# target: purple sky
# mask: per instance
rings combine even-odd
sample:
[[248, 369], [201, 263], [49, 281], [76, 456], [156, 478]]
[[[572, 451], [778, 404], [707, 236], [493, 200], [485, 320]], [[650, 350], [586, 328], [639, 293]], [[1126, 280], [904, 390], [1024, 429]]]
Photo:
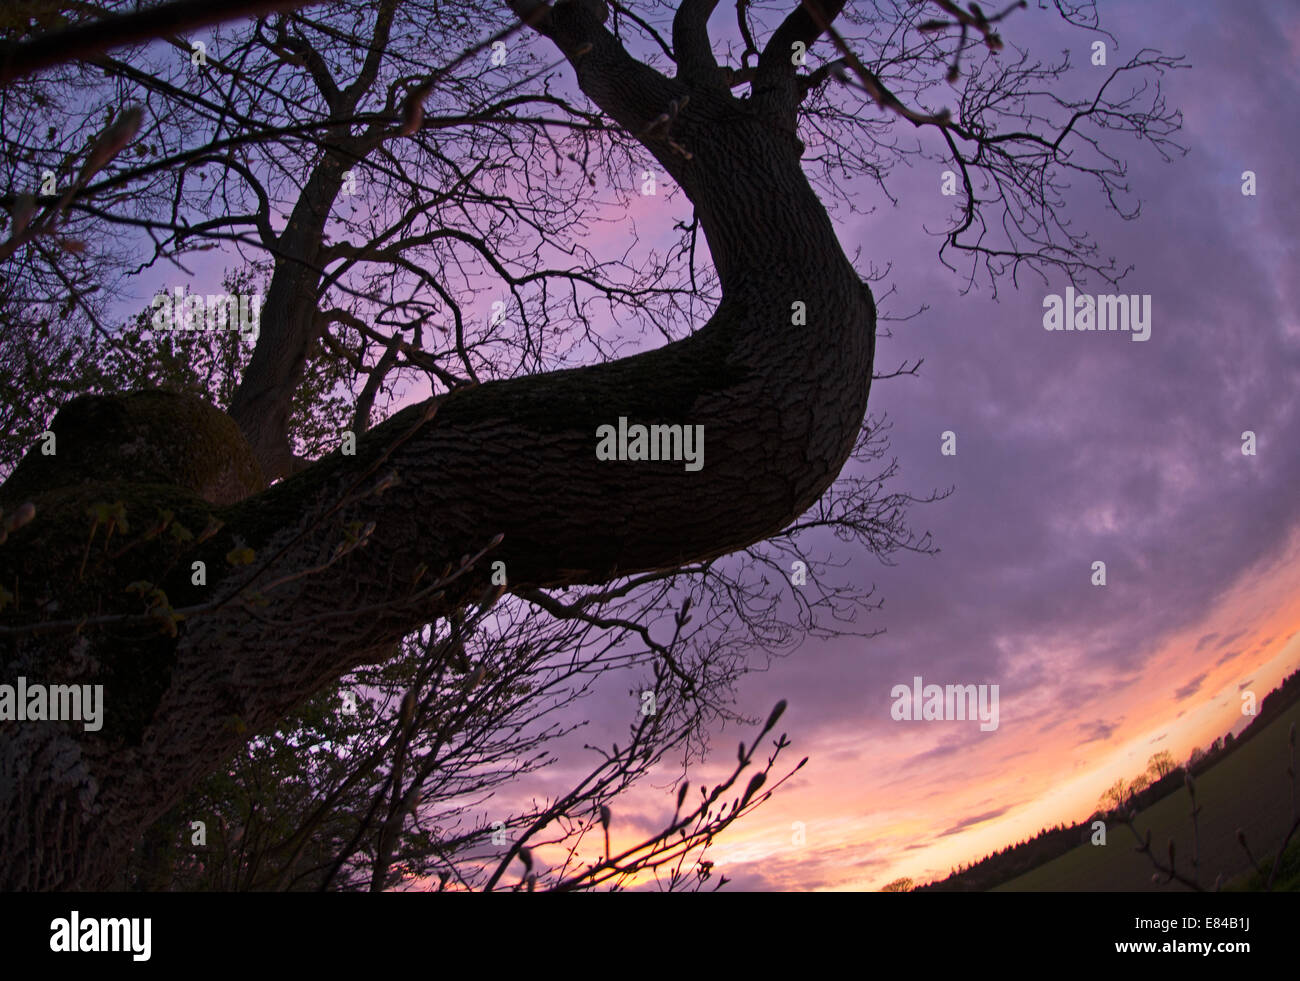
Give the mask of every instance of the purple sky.
[[[811, 754], [809, 767], [714, 848], [720, 870], [746, 888], [877, 888], [901, 874], [924, 880], [1058, 822], [1086, 818], [1105, 785], [1141, 771], [1150, 752], [1168, 747], [1176, 758], [1243, 723], [1236, 691], [1244, 681], [1261, 696], [1300, 661], [1298, 583], [1300, 323], [1296, 279], [1296, 138], [1291, 126], [1300, 60], [1300, 12], [1276, 3], [1145, 2], [1102, 6], [1103, 23], [1120, 41], [1109, 51], [1110, 67], [1144, 47], [1187, 56], [1193, 68], [1164, 76], [1169, 103], [1183, 111], [1186, 156], [1166, 164], [1129, 135], [1108, 144], [1129, 161], [1130, 184], [1142, 204], [1142, 217], [1127, 223], [1102, 210], [1103, 200], [1080, 179], [1068, 214], [1133, 272], [1113, 291], [1097, 280], [1091, 291], [1152, 295], [1152, 338], [1139, 344], [1124, 334], [1049, 333], [1042, 328], [1043, 297], [1068, 285], [1060, 276], [1044, 287], [1035, 276], [960, 296], [964, 281], [938, 264], [936, 238], [950, 202], [939, 195], [940, 165], [897, 170], [889, 187], [899, 202], [838, 224], [847, 252], [879, 265], [893, 262], [894, 311], [930, 307], [879, 344], [878, 370], [924, 356], [921, 377], [877, 384], [870, 410], [889, 414], [902, 485], [915, 493], [955, 485], [953, 497], [915, 510], [913, 525], [932, 531], [941, 555], [904, 557], [890, 569], [856, 552], [849, 573], [864, 588], [876, 583], [886, 604], [859, 626], [888, 631], [881, 637], [812, 641], [741, 684], [740, 705], [760, 719], [780, 697], [791, 703], [782, 725], [794, 741], [790, 762]], [[999, 684], [1001, 725], [995, 733], [964, 722], [892, 722], [890, 689], [919, 675], [931, 683]], [[1049, 13], [1031, 9], [1005, 27], [1007, 41], [1048, 57], [1069, 43], [1073, 64], [1065, 84], [1091, 87], [1103, 69], [1089, 65], [1090, 33], [1060, 31]], [[671, 800], [647, 790], [642, 814], [626, 814], [627, 831], [644, 830], [671, 811]], [[940, 456], [940, 433], [957, 433], [957, 456]], [[1090, 584], [1092, 561], [1106, 561], [1108, 585]], [[1243, 170], [1257, 173], [1258, 196], [1241, 194]], [[1241, 454], [1242, 431], [1257, 433], [1258, 455]], [[614, 736], [626, 722], [592, 706]], [[722, 767], [737, 735], [717, 739]], [[804, 822], [806, 845], [791, 843], [795, 821]], [[557, 786], [577, 769], [553, 773]]]
[[[927, 834], [1011, 807], [991, 833], [996, 848], [1024, 834], [1011, 818], [1078, 766], [1100, 770], [1082, 810], [1061, 805], [1059, 820], [1082, 819], [1106, 783], [1108, 752], [1216, 693], [1210, 686], [1193, 694], [1197, 678], [1245, 680], [1295, 633], [1294, 606], [1286, 633], [1231, 665], [1215, 666], [1224, 653], [1211, 641], [1200, 652], [1180, 644], [1238, 586], [1251, 596], [1274, 587], [1258, 607], [1242, 596], [1217, 617], [1246, 631], [1238, 641], [1268, 639], [1265, 622], [1296, 593], [1294, 564], [1266, 572], [1268, 560], [1293, 555], [1300, 509], [1297, 398], [1300, 364], [1296, 239], [1296, 136], [1284, 119], [1297, 103], [1300, 12], [1277, 4], [1144, 2], [1100, 5], [1124, 58], [1144, 45], [1187, 55], [1193, 67], [1165, 78], [1170, 104], [1183, 109], [1187, 156], [1167, 165], [1132, 143], [1131, 184], [1143, 201], [1143, 217], [1127, 224], [1102, 213], [1095, 198], [1071, 214], [1095, 232], [1105, 253], [1136, 265], [1121, 291], [1153, 296], [1153, 336], [1143, 344], [1121, 334], [1048, 333], [1040, 326], [1046, 289], [1027, 277], [1021, 290], [957, 296], [958, 281], [938, 265], [915, 216], [935, 209], [936, 173], [923, 166], [895, 187], [900, 204], [844, 229], [846, 242], [894, 265], [901, 301], [925, 301], [931, 309], [881, 345], [882, 364], [925, 356], [922, 379], [880, 385], [872, 408], [888, 410], [905, 481], [918, 490], [954, 484], [956, 495], [915, 515], [944, 551], [933, 559], [907, 557], [894, 569], [861, 568], [884, 591], [886, 635], [868, 643], [811, 644], [747, 686], [744, 699], [756, 712], [776, 695], [789, 696], [796, 752], [816, 752], [809, 743], [842, 744], [862, 775], [855, 791], [835, 793], [855, 766], [827, 766], [825, 790], [813, 768], [807, 793], [821, 809], [842, 796], [845, 807], [827, 815], [830, 838], [887, 861], [856, 876], [827, 863], [782, 863], [782, 885], [879, 885], [893, 877], [947, 871], [873, 849], [874, 816], [855, 809], [868, 802]], [[992, 735], [962, 723], [928, 723], [946, 734], [899, 779], [870, 762], [877, 738], [888, 734], [887, 689], [917, 674], [939, 683], [1000, 683], [1002, 726]], [[898, 805], [947, 753], [963, 759], [960, 768], [936, 766], [935, 795], [912, 807]], [[1087, 36], [1075, 34], [1072, 75], [1103, 71], [1088, 64]], [[1025, 754], [1009, 763], [971, 748], [982, 739]], [[1222, 733], [1241, 715], [1234, 704], [1218, 712], [1205, 731]], [[958, 456], [939, 456], [939, 432], [958, 433]], [[1258, 433], [1258, 456], [1242, 456], [1240, 436], [1247, 428]], [[1150, 685], [1165, 657], [1179, 686]], [[1089, 584], [1094, 559], [1107, 561], [1108, 586]], [[1258, 174], [1258, 196], [1241, 195], [1241, 172]], [[1185, 732], [1171, 747], [1181, 760], [1199, 737]], [[987, 850], [989, 835], [972, 838], [966, 862]], [[763, 862], [744, 868], [751, 886], [763, 882]], [[1118, 771], [1129, 776], [1143, 768], [1144, 756]], [[1034, 44], [1016, 24], [1017, 43]], [[1284, 664], [1300, 660], [1294, 644]]]

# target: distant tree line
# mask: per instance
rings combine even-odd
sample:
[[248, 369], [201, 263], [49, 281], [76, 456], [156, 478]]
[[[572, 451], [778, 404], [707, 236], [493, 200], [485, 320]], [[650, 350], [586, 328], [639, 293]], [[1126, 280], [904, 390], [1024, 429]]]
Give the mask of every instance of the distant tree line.
[[1168, 750], [1154, 754], [1148, 761], [1146, 769], [1130, 781], [1118, 780], [1102, 794], [1098, 808], [1083, 822], [1043, 829], [1035, 836], [988, 855], [973, 864], [954, 867], [947, 878], [910, 889], [886, 887], [885, 891], [985, 891], [996, 887], [1064, 854], [1090, 839], [1092, 822], [1107, 819], [1120, 805], [1141, 811], [1183, 786], [1185, 770], [1199, 776], [1253, 738], [1300, 699], [1300, 670], [1290, 675], [1261, 701], [1257, 714], [1237, 737], [1230, 732], [1215, 740], [1208, 749], [1194, 748], [1185, 763], [1179, 764]]

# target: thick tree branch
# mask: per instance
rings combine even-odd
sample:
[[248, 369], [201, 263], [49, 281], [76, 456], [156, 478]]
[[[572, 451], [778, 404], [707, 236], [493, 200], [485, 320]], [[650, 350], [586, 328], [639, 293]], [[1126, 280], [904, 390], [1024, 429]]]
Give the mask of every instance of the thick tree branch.
[[0, 45], [0, 87], [43, 69], [70, 61], [91, 59], [115, 48], [233, 20], [303, 7], [320, 0], [177, 0], [121, 15], [114, 15], [39, 36], [29, 41]]
[[714, 58], [707, 30], [707, 21], [716, 7], [718, 0], [682, 0], [674, 17], [672, 34], [679, 78], [697, 84], [719, 84], [718, 67]]
[[779, 114], [781, 119], [792, 129], [794, 124], [794, 113], [800, 99], [796, 78], [794, 55], [800, 44], [806, 52], [840, 13], [844, 5], [843, 0], [802, 0], [801, 4], [792, 11], [773, 33], [759, 57], [753, 86], [754, 100], [769, 111]]

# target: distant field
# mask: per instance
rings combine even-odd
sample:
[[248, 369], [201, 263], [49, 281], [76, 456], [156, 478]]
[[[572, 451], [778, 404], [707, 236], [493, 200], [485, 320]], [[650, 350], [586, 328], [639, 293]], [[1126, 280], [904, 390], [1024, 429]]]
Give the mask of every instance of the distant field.
[[[1197, 801], [1200, 806], [1200, 882], [1210, 888], [1221, 871], [1226, 882], [1249, 869], [1249, 862], [1236, 839], [1237, 828], [1244, 829], [1249, 847], [1258, 860], [1272, 855], [1291, 821], [1287, 735], [1293, 721], [1300, 729], [1300, 703], [1296, 704], [1246, 744], [1196, 779]], [[1108, 824], [1106, 846], [1084, 844], [992, 891], [1187, 891], [1181, 884], [1157, 885], [1150, 880], [1154, 871], [1147, 856], [1134, 852], [1135, 838], [1125, 825]], [[1152, 831], [1152, 852], [1167, 866], [1168, 840], [1175, 839], [1178, 871], [1188, 876], [1192, 854], [1190, 799], [1186, 789], [1180, 789], [1138, 814], [1135, 824], [1140, 832]]]

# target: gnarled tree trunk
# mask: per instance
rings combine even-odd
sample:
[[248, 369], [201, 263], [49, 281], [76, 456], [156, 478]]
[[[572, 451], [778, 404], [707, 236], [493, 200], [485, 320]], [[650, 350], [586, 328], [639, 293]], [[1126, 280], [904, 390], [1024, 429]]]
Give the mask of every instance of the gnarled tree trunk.
[[[355, 456], [333, 455], [270, 488], [222, 506], [200, 479], [168, 487], [62, 466], [84, 440], [105, 460], [141, 450], [133, 437], [109, 438], [59, 415], [57, 456], [29, 455], [0, 494], [0, 503], [34, 499], [37, 517], [0, 548], [0, 582], [18, 597], [3, 616], [4, 680], [104, 682], [105, 725], [94, 734], [73, 723], [0, 723], [0, 888], [94, 888], [110, 884], [144, 829], [255, 731], [272, 727], [303, 699], [355, 666], [385, 656], [405, 633], [479, 596], [488, 583], [487, 561], [505, 561], [510, 588], [601, 582], [637, 571], [671, 567], [744, 548], [779, 531], [820, 497], [850, 454], [866, 409], [876, 323], [871, 297], [838, 245], [830, 221], [802, 173], [794, 130], [795, 83], [788, 55], [791, 39], [811, 42], [817, 30], [796, 11], [777, 32], [762, 60], [751, 100], [730, 95], [700, 38], [710, 5], [687, 2], [674, 33], [682, 71], [671, 80], [629, 58], [591, 4], [566, 3], [541, 12], [534, 26], [570, 57], [584, 91], [610, 116], [634, 133], [688, 95], [670, 130], [690, 160], [656, 135], [646, 143], [694, 202], [720, 276], [723, 300], [710, 321], [687, 340], [616, 362], [461, 389], [438, 404], [410, 406], [361, 438]], [[596, 429], [624, 416], [632, 423], [704, 426], [704, 469], [690, 473], [681, 462], [609, 462], [596, 459]], [[207, 605], [166, 634], [164, 609], [149, 622], [89, 622], [80, 630], [23, 626], [143, 609], [127, 585], [143, 580], [161, 588], [172, 608]], [[131, 524], [103, 549], [104, 524], [91, 540], [90, 505], [121, 500]], [[195, 534], [220, 519], [220, 531], [195, 543], [144, 537], [164, 509]], [[485, 560], [446, 588], [429, 593], [424, 586], [447, 563], [477, 552], [502, 535]], [[330, 562], [336, 547], [371, 522], [367, 543]], [[192, 586], [194, 561], [206, 562], [207, 585]], [[806, 327], [791, 324], [796, 301], [806, 306]], [[221, 428], [198, 412], [192, 426]]]

